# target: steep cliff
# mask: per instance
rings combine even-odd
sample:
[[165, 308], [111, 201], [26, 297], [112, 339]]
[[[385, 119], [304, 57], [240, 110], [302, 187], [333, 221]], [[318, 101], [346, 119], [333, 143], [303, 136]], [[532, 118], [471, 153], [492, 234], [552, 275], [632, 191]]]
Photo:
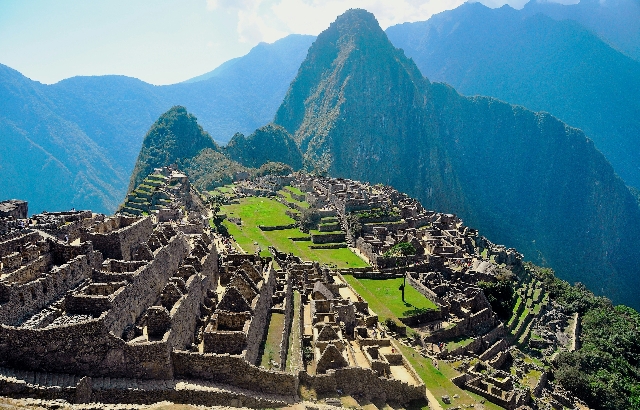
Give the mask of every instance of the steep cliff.
[[570, 127], [548, 114], [537, 113], [490, 98], [461, 96], [448, 86], [431, 83], [421, 75], [414, 63], [393, 47], [371, 13], [361, 10], [350, 10], [336, 20], [313, 44], [274, 120], [291, 132], [303, 151], [306, 169], [367, 181], [388, 183], [418, 198], [427, 206], [443, 211], [454, 212], [498, 242], [516, 247], [537, 263], [552, 265], [561, 277], [583, 282], [595, 291], [632, 306], [640, 306], [636, 293], [640, 283], [640, 267], [635, 263], [633, 249], [640, 246], [640, 214], [632, 196], [606, 160], [581, 131]]
[[258, 129], [246, 138], [243, 134], [238, 133], [234, 136], [224, 149], [225, 154], [230, 158], [248, 167], [257, 168], [268, 162], [279, 162], [288, 164], [298, 171], [302, 166], [302, 155], [298, 147], [292, 137], [283, 127], [273, 124], [268, 124]]

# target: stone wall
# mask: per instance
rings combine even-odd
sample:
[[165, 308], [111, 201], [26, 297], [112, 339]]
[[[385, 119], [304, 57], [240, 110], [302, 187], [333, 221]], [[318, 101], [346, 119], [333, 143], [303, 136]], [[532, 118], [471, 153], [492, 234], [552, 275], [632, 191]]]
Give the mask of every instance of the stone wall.
[[280, 369], [285, 369], [286, 365], [287, 355], [289, 347], [289, 335], [292, 330], [291, 325], [292, 325], [294, 312], [293, 306], [294, 304], [291, 282], [287, 273], [286, 278], [287, 283], [286, 288], [286, 292], [284, 302], [284, 315], [285, 321], [281, 338], [280, 347]]
[[155, 251], [153, 260], [143, 267], [136, 271], [131, 282], [116, 297], [113, 301], [113, 307], [108, 313], [105, 319], [106, 325], [114, 335], [121, 336], [126, 328], [134, 324], [143, 312], [155, 302], [168, 280], [176, 270], [187, 254], [189, 247], [186, 239], [183, 235], [179, 234], [170, 239], [167, 245]]
[[367, 223], [363, 224], [363, 230], [362, 228], [363, 233], [372, 234], [374, 233], [374, 227], [383, 227], [387, 229], [387, 231], [394, 232], [398, 230], [405, 230], [410, 227], [407, 222], [402, 220], [393, 222]]
[[0, 257], [7, 255], [14, 252], [20, 252], [23, 246], [30, 243], [34, 243], [42, 238], [39, 233], [35, 231], [25, 229], [10, 235], [3, 240], [0, 244]]
[[[95, 230], [91, 232], [84, 231], [81, 236], [81, 241], [91, 241], [95, 249], [101, 251], [104, 257], [107, 258], [130, 261], [135, 251], [140, 244], [147, 241], [149, 237], [153, 232], [153, 224], [150, 217], [146, 217], [139, 219], [128, 225], [131, 218], [127, 218], [122, 216], [116, 216], [121, 220], [110, 222], [117, 227], [121, 224], [126, 226], [109, 231], [112, 226], [106, 227], [100, 230]], [[108, 231], [104, 233], [99, 233], [101, 230]]]
[[2, 296], [5, 302], [0, 305], [0, 322], [14, 325], [38, 312], [64, 295], [67, 291], [76, 287], [83, 281], [91, 277], [92, 267], [93, 262], [91, 256], [81, 255], [62, 265], [54, 268], [50, 271], [33, 280], [12, 286], [3, 286]]
[[405, 382], [394, 379], [388, 379], [377, 376], [374, 370], [356, 367], [346, 367], [348, 368], [332, 369], [328, 370], [326, 374], [318, 375], [310, 375], [305, 372], [301, 371], [299, 375], [301, 383], [308, 387], [314, 389], [318, 394], [327, 393], [334, 393], [338, 390], [342, 390], [343, 394], [354, 395], [361, 395], [366, 397], [370, 400], [379, 399], [385, 401], [403, 404], [412, 400], [425, 398], [425, 388], [424, 384], [416, 385], [410, 385]]
[[267, 370], [247, 363], [242, 356], [225, 354], [201, 354], [175, 350], [172, 354], [175, 376], [179, 378], [194, 378], [208, 380], [261, 392], [281, 395], [296, 396], [298, 388], [298, 377], [293, 374], [283, 372]]
[[336, 243], [341, 242], [345, 242], [346, 238], [345, 233], [327, 234], [326, 233], [320, 234], [315, 234], [311, 233], [311, 241], [315, 244]]
[[407, 275], [407, 280], [412, 287], [413, 287], [420, 293], [435, 304], [441, 308], [446, 304], [442, 299], [438, 297], [435, 293], [410, 275]]
[[276, 273], [271, 262], [266, 269], [266, 275], [260, 287], [260, 293], [257, 295], [252, 304], [252, 310], [254, 315], [249, 329], [247, 333], [247, 349], [244, 355], [248, 363], [256, 364], [259, 358], [259, 348], [267, 329], [268, 318], [276, 283]]
[[500, 339], [500, 340], [491, 345], [490, 347], [479, 356], [480, 359], [485, 361], [490, 359], [502, 351], [505, 351], [509, 346], [505, 339]]
[[97, 319], [75, 321], [69, 316], [69, 324], [38, 329], [18, 328], [0, 324], [0, 365], [42, 371], [58, 371], [63, 368], [67, 372], [79, 375], [146, 378], [169, 379], [173, 377], [173, 369], [171, 365], [170, 349], [166, 342], [150, 342], [135, 344], [128, 344], [108, 331], [105, 325], [104, 315]]
[[171, 321], [171, 329], [167, 341], [173, 349], [184, 349], [193, 342], [195, 335], [195, 331], [197, 324], [197, 320], [200, 314], [200, 304], [203, 300], [205, 291], [211, 286], [209, 282], [211, 278], [199, 274], [191, 276], [186, 283], [187, 292], [173, 307], [170, 313]]
[[289, 229], [296, 228], [297, 225], [294, 222], [293, 224], [283, 225], [267, 226], [263, 225], [259, 225], [258, 228], [263, 231], [267, 231], [284, 230]]

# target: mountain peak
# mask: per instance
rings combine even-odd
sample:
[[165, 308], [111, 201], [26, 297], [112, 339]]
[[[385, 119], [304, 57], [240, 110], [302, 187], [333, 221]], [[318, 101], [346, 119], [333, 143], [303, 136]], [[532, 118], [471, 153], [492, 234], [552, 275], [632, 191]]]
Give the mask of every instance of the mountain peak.
[[[307, 150], [308, 144], [325, 145], [336, 135], [330, 128], [342, 126], [338, 119], [342, 111], [349, 110], [353, 113], [367, 111], [366, 105], [379, 110], [384, 106], [392, 107], [400, 95], [412, 94], [406, 100], [423, 100], [422, 92], [426, 83], [416, 66], [405, 57], [402, 51], [394, 48], [372, 13], [361, 9], [350, 9], [341, 15], [324, 31], [319, 35], [311, 47], [276, 115], [274, 122], [282, 126], [291, 133], [303, 152]], [[364, 102], [360, 100], [360, 91], [365, 91], [368, 97]], [[326, 163], [320, 167], [327, 171], [333, 165]], [[357, 139], [359, 132], [354, 132], [351, 137]], [[366, 121], [381, 121], [372, 117]], [[384, 139], [385, 132], [381, 132], [379, 138]], [[314, 124], [319, 121], [325, 124]]]
[[197, 118], [188, 112], [185, 107], [176, 105], [163, 114], [159, 118], [151, 127], [145, 137], [130, 181], [129, 192], [136, 188], [141, 181], [156, 168], [178, 163], [196, 156], [201, 151], [206, 148], [217, 150], [217, 146], [208, 133], [207, 134], [197, 122]]

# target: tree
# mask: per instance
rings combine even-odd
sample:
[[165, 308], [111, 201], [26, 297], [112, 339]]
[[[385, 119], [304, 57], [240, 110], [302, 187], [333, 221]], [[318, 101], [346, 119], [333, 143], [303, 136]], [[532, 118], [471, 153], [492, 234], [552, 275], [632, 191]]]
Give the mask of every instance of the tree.
[[417, 252], [416, 248], [412, 244], [408, 242], [399, 242], [382, 255], [386, 257], [403, 256], [411, 256], [416, 254]]

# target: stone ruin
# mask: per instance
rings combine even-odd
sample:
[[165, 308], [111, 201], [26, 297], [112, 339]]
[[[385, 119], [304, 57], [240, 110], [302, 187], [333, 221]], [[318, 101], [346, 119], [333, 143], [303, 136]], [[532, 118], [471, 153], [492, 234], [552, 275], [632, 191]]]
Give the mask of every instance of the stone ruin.
[[[347, 270], [356, 277], [373, 278], [407, 277], [407, 282], [436, 305], [437, 309], [401, 319], [403, 323], [419, 331], [423, 356], [452, 361], [473, 358], [489, 369], [500, 369], [515, 362], [508, 329], [494, 312], [478, 282], [492, 282], [512, 278], [523, 271], [522, 255], [514, 249], [494, 244], [473, 229], [465, 226], [457, 216], [427, 210], [417, 201], [389, 187], [336, 178], [326, 178], [299, 174], [289, 183], [304, 193], [304, 200], [328, 222], [335, 222], [329, 230], [343, 229], [346, 242], [360, 255], [371, 264], [372, 268]], [[306, 337], [320, 372], [346, 366], [349, 357], [346, 340], [351, 331], [343, 328], [325, 310], [324, 305], [335, 293], [334, 284], [327, 280], [327, 275], [319, 275], [316, 282], [307, 282], [304, 289], [320, 301], [311, 300], [311, 306], [319, 306], [320, 325]], [[494, 403], [511, 408], [526, 405], [531, 395], [528, 391], [520, 391], [512, 384], [486, 383], [479, 373], [460, 368], [465, 380], [460, 386], [476, 392]], [[561, 328], [566, 325], [562, 314], [552, 309], [548, 314], [543, 305], [542, 313], [530, 314], [533, 319], [529, 328], [538, 335], [525, 340], [529, 345], [550, 350], [566, 344]], [[383, 376], [388, 372], [388, 359], [378, 346], [362, 346], [361, 351], [369, 366]], [[410, 243], [416, 251], [415, 255], [399, 256], [386, 253], [401, 242]], [[357, 325], [353, 333], [356, 339], [370, 333]], [[466, 343], [447, 348], [448, 341], [466, 339]], [[291, 208], [301, 210], [281, 197], [280, 201]], [[244, 181], [245, 185], [261, 185], [259, 181]], [[268, 196], [279, 196], [278, 192], [270, 191]], [[337, 242], [344, 239], [332, 238], [328, 242]], [[329, 358], [323, 358], [325, 350]]]
[[[26, 202], [0, 218], [0, 394], [82, 402], [150, 403], [165, 400], [181, 403], [259, 407], [275, 407], [296, 402], [300, 383], [319, 393], [340, 392], [401, 403], [424, 397], [424, 384], [401, 352], [396, 340], [386, 328], [339, 272], [271, 249], [272, 258], [228, 252], [229, 244], [209, 231], [205, 204], [178, 169], [160, 168], [131, 194], [118, 214], [110, 217], [86, 211], [44, 213], [28, 217]], [[507, 363], [521, 363], [518, 351], [511, 348], [504, 325], [496, 316], [477, 281], [492, 282], [522, 268], [522, 254], [490, 242], [454, 215], [425, 210], [418, 202], [389, 187], [299, 174], [287, 177], [269, 177], [240, 183], [235, 190], [237, 196], [254, 195], [276, 196], [281, 187], [292, 184], [329, 224], [329, 231], [343, 229], [343, 239], [372, 264], [372, 268], [348, 270], [356, 277], [386, 278], [401, 277], [438, 307], [401, 320], [419, 332], [419, 352], [428, 357], [462, 361], [466, 366], [453, 382], [507, 409], [527, 405], [531, 396], [547, 398], [549, 403], [569, 403], [573, 400], [544, 376], [533, 391], [518, 388], [511, 376], [500, 370]], [[562, 312], [546, 308], [530, 324], [540, 337], [527, 342], [549, 350], [565, 343], [560, 331], [568, 321]], [[279, 351], [267, 370], [259, 365], [272, 314], [284, 315]], [[402, 241], [412, 244], [417, 253], [409, 256], [389, 256], [384, 253]], [[445, 342], [461, 337], [470, 338], [470, 343], [450, 350]], [[302, 344], [297, 351], [289, 346], [290, 334], [296, 331]], [[289, 354], [300, 356], [301, 367], [286, 368]], [[294, 294], [302, 301], [294, 310]]]

